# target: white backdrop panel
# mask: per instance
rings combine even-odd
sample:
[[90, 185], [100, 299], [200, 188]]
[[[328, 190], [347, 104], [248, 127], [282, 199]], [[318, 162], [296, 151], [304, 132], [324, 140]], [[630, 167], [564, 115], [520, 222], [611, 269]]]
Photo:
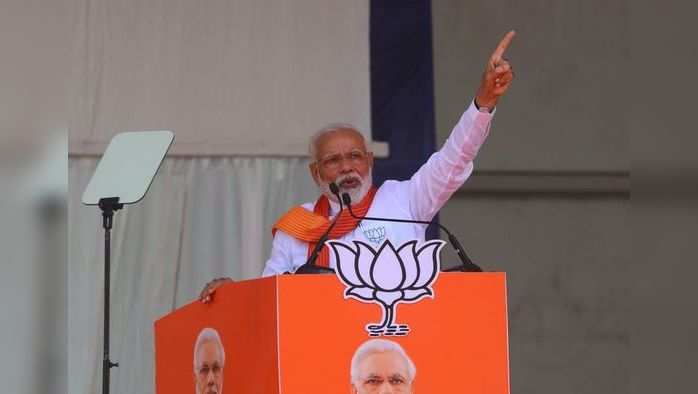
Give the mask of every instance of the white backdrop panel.
[[328, 122], [352, 122], [370, 137], [369, 16], [368, 1], [280, 0], [215, 0], [199, 1], [177, 0], [85, 0], [84, 6], [77, 10], [79, 22], [76, 37], [76, 96], [74, 122], [70, 131], [72, 154], [101, 153], [111, 136], [122, 130], [171, 129], [178, 135], [172, 153], [199, 155], [305, 155], [308, 136]]

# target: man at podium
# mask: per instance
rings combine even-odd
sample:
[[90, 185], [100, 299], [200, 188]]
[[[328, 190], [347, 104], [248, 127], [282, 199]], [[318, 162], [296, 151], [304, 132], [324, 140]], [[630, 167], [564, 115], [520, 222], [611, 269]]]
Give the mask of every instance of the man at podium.
[[[338, 221], [329, 234], [329, 238], [349, 242], [357, 240], [376, 246], [388, 238], [396, 245], [413, 239], [424, 240], [426, 225], [363, 221], [353, 218], [346, 209], [341, 211], [338, 199], [329, 188], [333, 182], [339, 189], [339, 194], [347, 193], [350, 197], [353, 211], [356, 216], [397, 218], [426, 221], [431, 220], [451, 196], [467, 179], [473, 170], [473, 160], [488, 135], [494, 110], [499, 98], [507, 91], [514, 77], [513, 68], [503, 54], [516, 34], [511, 30], [502, 39], [488, 60], [477, 93], [444, 144], [408, 181], [390, 180], [375, 188], [372, 180], [373, 154], [368, 150], [363, 135], [352, 126], [345, 124], [332, 124], [318, 131], [310, 140], [310, 174], [321, 191], [320, 197], [314, 202], [295, 207], [282, 216], [273, 227], [274, 236], [271, 253], [263, 272], [263, 276], [294, 272], [307, 262], [317, 243], [333, 221]], [[321, 249], [315, 264], [322, 267], [335, 268], [334, 258], [326, 245]], [[216, 288], [231, 279], [221, 278], [208, 283], [200, 295], [202, 301], [207, 302]]]

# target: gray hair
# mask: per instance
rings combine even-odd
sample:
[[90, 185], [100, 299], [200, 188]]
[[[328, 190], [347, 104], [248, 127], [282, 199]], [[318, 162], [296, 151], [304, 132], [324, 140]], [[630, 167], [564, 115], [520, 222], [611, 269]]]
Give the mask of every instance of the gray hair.
[[194, 373], [198, 373], [197, 372], [199, 357], [198, 353], [200, 346], [207, 342], [213, 342], [216, 344], [221, 356], [221, 362], [223, 366], [225, 363], [225, 353], [223, 345], [220, 337], [217, 331], [212, 328], [207, 327], [202, 329], [197, 338], [194, 348], [194, 357], [193, 359]]
[[359, 376], [358, 365], [368, 356], [375, 353], [394, 352], [401, 356], [404, 360], [407, 366], [408, 374], [408, 379], [410, 383], [413, 381], [416, 376], [416, 366], [404, 350], [398, 343], [384, 339], [369, 339], [358, 347], [353, 356], [351, 362], [351, 383], [358, 383]]
[[310, 157], [312, 161], [319, 159], [316, 157], [317, 151], [317, 142], [322, 138], [327, 135], [338, 131], [347, 129], [356, 131], [358, 135], [360, 135], [366, 144], [365, 138], [362, 133], [360, 133], [356, 127], [351, 124], [347, 123], [332, 123], [327, 125], [313, 134], [310, 139], [309, 143], [308, 152]]

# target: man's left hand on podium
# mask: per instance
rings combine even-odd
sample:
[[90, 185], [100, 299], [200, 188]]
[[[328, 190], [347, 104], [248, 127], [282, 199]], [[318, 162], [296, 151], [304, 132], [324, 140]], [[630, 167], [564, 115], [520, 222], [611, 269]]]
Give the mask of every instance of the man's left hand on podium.
[[235, 282], [231, 278], [225, 277], [217, 278], [207, 283], [203, 290], [200, 292], [199, 300], [204, 303], [208, 303], [212, 301], [214, 293], [215, 293], [216, 289], [225, 284]]

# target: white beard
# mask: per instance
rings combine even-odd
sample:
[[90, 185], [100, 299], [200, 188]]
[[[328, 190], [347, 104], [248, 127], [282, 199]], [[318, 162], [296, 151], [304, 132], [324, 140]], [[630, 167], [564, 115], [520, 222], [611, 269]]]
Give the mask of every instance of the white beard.
[[[372, 168], [370, 168], [366, 176], [362, 178], [358, 173], [354, 172], [337, 177], [335, 182], [339, 188], [340, 197], [343, 193], [347, 193], [351, 199], [351, 206], [358, 204], [367, 194], [373, 184], [372, 173]], [[319, 187], [322, 194], [332, 201], [339, 202], [334, 194], [330, 191], [329, 184], [320, 179]], [[339, 185], [344, 180], [352, 177], [358, 178], [360, 181], [359, 187], [351, 188], [344, 188]]]

